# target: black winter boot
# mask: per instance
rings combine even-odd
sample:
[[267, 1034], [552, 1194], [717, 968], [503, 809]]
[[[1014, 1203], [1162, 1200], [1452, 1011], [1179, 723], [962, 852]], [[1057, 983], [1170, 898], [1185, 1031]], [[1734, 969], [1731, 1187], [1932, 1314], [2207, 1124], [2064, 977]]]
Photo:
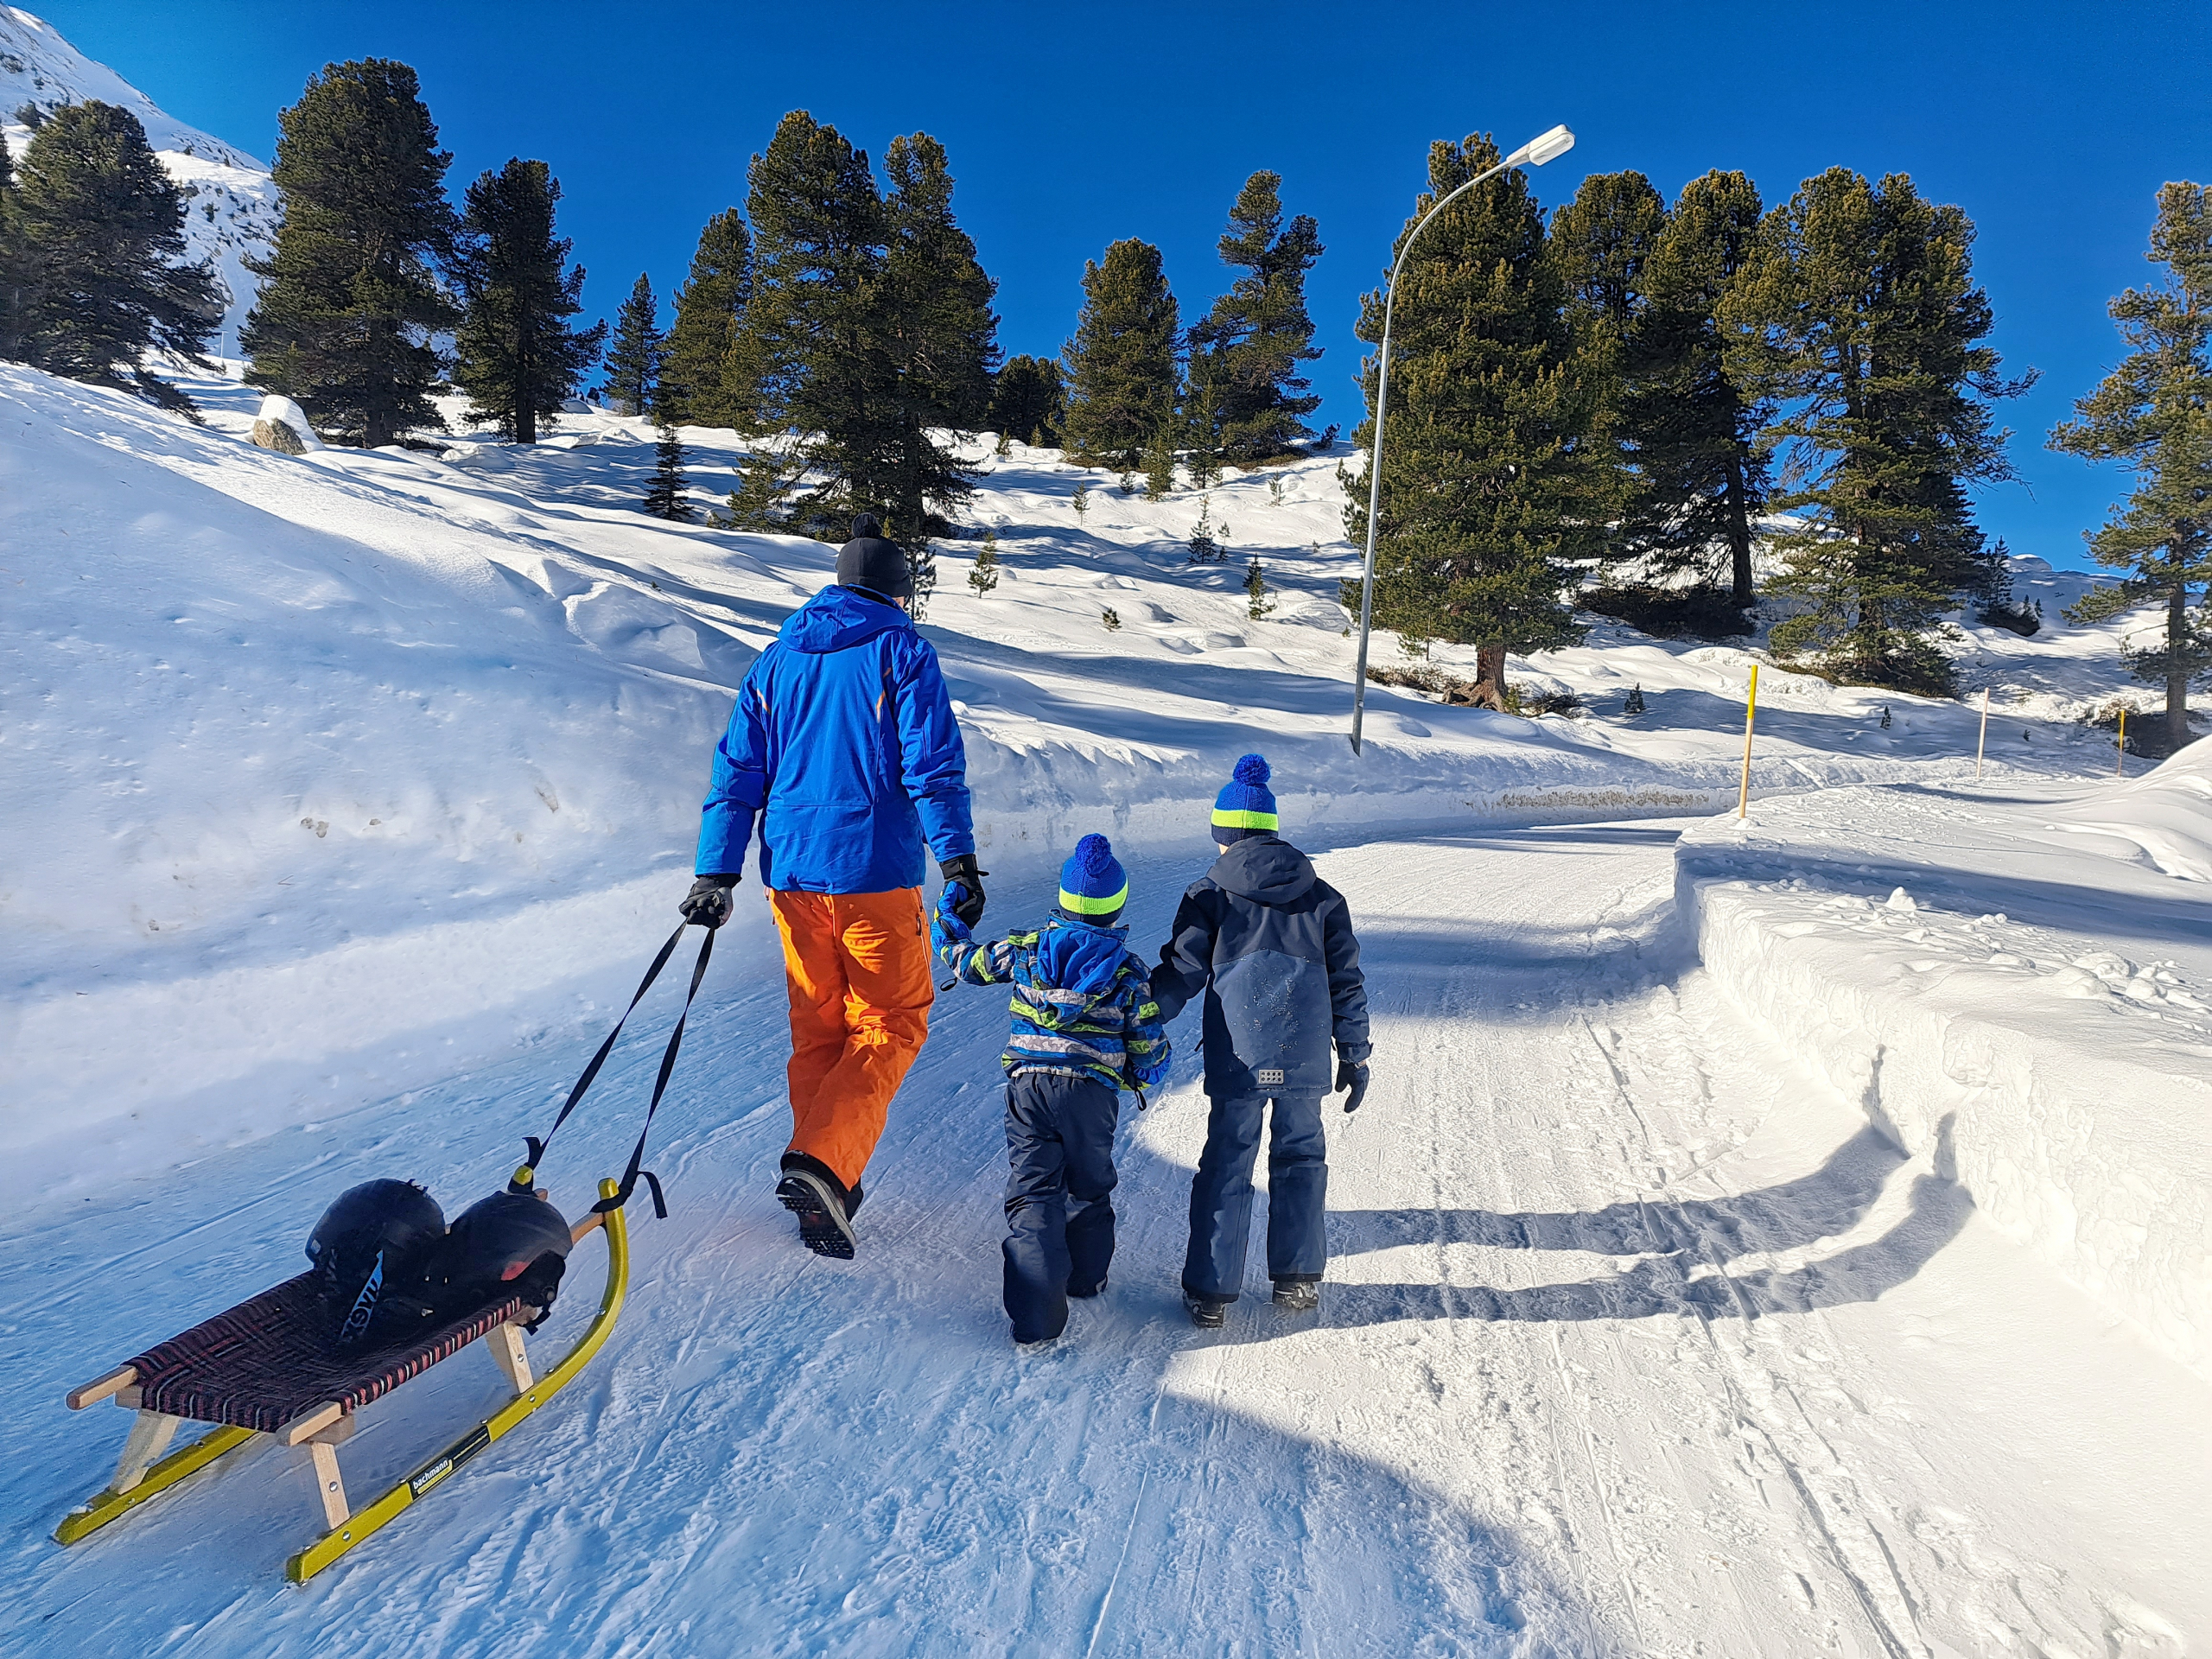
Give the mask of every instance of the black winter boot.
[[802, 1243], [816, 1254], [842, 1260], [854, 1259], [856, 1241], [850, 1218], [862, 1197], [859, 1186], [849, 1191], [824, 1165], [804, 1154], [786, 1153], [782, 1161], [782, 1177], [776, 1189], [776, 1198], [798, 1218]]
[[1227, 1303], [1200, 1299], [1185, 1292], [1184, 1300], [1193, 1325], [1202, 1329], [1222, 1329], [1225, 1325]]

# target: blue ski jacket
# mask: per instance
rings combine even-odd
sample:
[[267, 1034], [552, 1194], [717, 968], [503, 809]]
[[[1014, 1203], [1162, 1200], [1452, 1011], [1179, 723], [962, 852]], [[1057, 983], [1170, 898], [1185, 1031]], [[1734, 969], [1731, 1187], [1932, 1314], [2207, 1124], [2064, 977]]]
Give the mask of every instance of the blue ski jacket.
[[975, 850], [963, 745], [933, 648], [898, 607], [853, 588], [832, 585], [797, 611], [750, 668], [714, 758], [694, 869], [700, 874], [740, 874], [757, 821], [760, 837], [760, 876], [764, 887], [831, 893], [862, 893], [919, 887], [925, 877], [925, 842], [941, 862]]
[[963, 980], [977, 985], [1013, 982], [1010, 1035], [1001, 1061], [1008, 1076], [1042, 1072], [1096, 1078], [1114, 1090], [1150, 1088], [1166, 1073], [1171, 1052], [1141, 959], [1126, 949], [1127, 930], [1052, 916], [1040, 929], [987, 944], [976, 942], [950, 909], [948, 887], [933, 918], [933, 943], [939, 958]]
[[1249, 836], [1226, 848], [1207, 874], [1187, 889], [1150, 982], [1165, 1025], [1204, 990], [1203, 1050], [1206, 1091], [1216, 1097], [1327, 1092], [1332, 1084], [1332, 1042], [1342, 1059], [1363, 1063], [1371, 1051], [1364, 986], [1347, 904], [1295, 847], [1274, 836]]

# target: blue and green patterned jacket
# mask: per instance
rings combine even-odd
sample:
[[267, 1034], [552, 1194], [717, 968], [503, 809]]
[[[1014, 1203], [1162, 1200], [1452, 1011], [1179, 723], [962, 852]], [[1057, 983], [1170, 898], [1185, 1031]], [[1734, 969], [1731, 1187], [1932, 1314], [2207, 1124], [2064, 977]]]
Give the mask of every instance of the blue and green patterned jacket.
[[1013, 983], [1011, 1033], [1001, 1061], [1008, 1076], [1034, 1071], [1096, 1078], [1112, 1088], [1143, 1089], [1155, 1084], [1166, 1072], [1170, 1052], [1143, 963], [1126, 948], [1127, 929], [1099, 926], [1055, 914], [1039, 930], [979, 944], [942, 899], [933, 918], [933, 943], [939, 958], [962, 979], [974, 984]]

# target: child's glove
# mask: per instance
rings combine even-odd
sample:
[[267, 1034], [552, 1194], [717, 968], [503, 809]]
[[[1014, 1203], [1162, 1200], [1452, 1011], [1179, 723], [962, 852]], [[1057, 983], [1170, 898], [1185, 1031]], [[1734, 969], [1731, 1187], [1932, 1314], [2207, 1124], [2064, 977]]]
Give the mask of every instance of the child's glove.
[[940, 862], [940, 874], [945, 884], [944, 893], [954, 895], [952, 906], [964, 927], [971, 927], [981, 919], [986, 904], [981, 877], [987, 873], [980, 871], [976, 856], [969, 853]]
[[1339, 1065], [1332, 1091], [1350, 1090], [1344, 1109], [1346, 1114], [1356, 1111], [1363, 1102], [1370, 1083], [1370, 1068], [1367, 1064], [1342, 1060]]
[[941, 893], [932, 917], [932, 946], [940, 954], [949, 948], [973, 944], [970, 928], [958, 914], [964, 894], [960, 883], [947, 883]]

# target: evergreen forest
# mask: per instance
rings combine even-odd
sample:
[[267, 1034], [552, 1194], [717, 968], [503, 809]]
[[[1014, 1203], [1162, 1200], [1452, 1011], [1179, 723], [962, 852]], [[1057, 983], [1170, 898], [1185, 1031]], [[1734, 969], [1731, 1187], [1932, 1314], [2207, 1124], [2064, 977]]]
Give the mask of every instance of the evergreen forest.
[[[580, 394], [656, 426], [658, 462], [647, 511], [687, 518], [682, 427], [730, 429], [748, 452], [719, 521], [835, 539], [865, 510], [924, 568], [976, 487], [975, 435], [1052, 448], [1156, 496], [1314, 454], [1340, 453], [1351, 541], [1376, 543], [1372, 619], [1415, 656], [1440, 641], [1476, 650], [1478, 702], [1511, 708], [1506, 658], [1577, 641], [1594, 613], [1665, 633], [1745, 634], [1766, 600], [1777, 657], [1840, 680], [1948, 695], [1944, 618], [1964, 607], [2005, 616], [2005, 556], [1975, 520], [1974, 490], [2012, 476], [2002, 409], [2033, 380], [2002, 362], [1966, 211], [1925, 198], [1909, 176], [1830, 168], [1770, 198], [1744, 173], [1715, 167], [1668, 196], [1638, 171], [1593, 175], [1548, 214], [1516, 168], [1435, 206], [1498, 161], [1488, 134], [1434, 143], [1395, 244], [1352, 254], [1399, 276], [1363, 296], [1356, 334], [1375, 346], [1390, 327], [1389, 405], [1378, 475], [1373, 461], [1378, 358], [1356, 365], [1368, 410], [1348, 448], [1311, 423], [1321, 404], [1306, 277], [1329, 250], [1283, 173], [1254, 170], [1225, 205], [1213, 294], [1179, 300], [1160, 245], [1128, 234], [1070, 274], [1068, 335], [1056, 353], [1003, 353], [993, 280], [958, 216], [953, 159], [927, 132], [890, 135], [879, 156], [803, 110], [787, 113], [699, 234], [689, 269], [663, 298], [643, 272], [611, 321], [588, 321], [550, 163], [518, 156], [448, 197], [449, 156], [407, 64], [372, 58], [325, 66], [282, 114], [275, 169], [285, 210], [240, 340], [250, 383], [292, 397], [334, 441], [371, 447], [423, 441], [446, 428], [436, 398], [464, 393], [470, 418], [523, 445]], [[162, 363], [200, 363], [222, 309], [213, 274], [184, 259], [183, 203], [130, 111], [87, 101], [42, 119], [19, 158], [0, 150], [0, 356], [194, 412]], [[2177, 741], [2190, 688], [2212, 672], [2212, 216], [2202, 186], [2177, 182], [2160, 194], [2148, 254], [2158, 280], [2111, 303], [2126, 358], [2049, 438], [2053, 448], [2128, 469], [2134, 492], [2089, 543], [2114, 579], [2080, 607], [2085, 618], [2155, 602], [2165, 626], [2129, 665], [2164, 692]]]

